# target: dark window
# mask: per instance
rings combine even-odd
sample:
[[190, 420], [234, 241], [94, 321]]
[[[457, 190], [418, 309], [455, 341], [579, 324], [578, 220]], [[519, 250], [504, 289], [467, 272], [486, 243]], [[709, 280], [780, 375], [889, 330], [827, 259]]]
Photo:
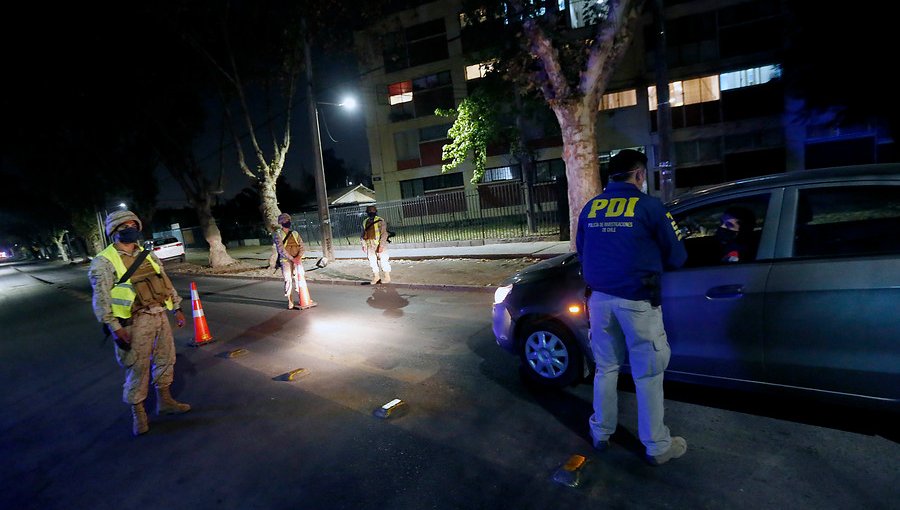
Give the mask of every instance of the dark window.
[[421, 128], [419, 130], [419, 140], [423, 142], [439, 140], [446, 140], [448, 137], [448, 132], [452, 125], [453, 124], [443, 124]]
[[777, 19], [768, 19], [731, 27], [722, 27], [719, 32], [719, 50], [721, 58], [729, 58], [780, 49], [782, 44], [780, 37], [774, 37], [770, 34], [780, 34], [782, 30], [781, 22]]
[[713, 164], [709, 165], [686, 167], [677, 167], [675, 173], [675, 185], [679, 188], [687, 188], [724, 182], [724, 168], [722, 164]]
[[900, 252], [900, 204], [900, 186], [882, 185], [863, 185], [805, 189], [799, 189], [794, 252], [798, 256], [870, 255]]
[[451, 76], [449, 70], [438, 73], [417, 78], [412, 81], [413, 97], [413, 102], [415, 106], [415, 113], [416, 117], [434, 115], [435, 109], [440, 108], [447, 109], [455, 107]]
[[780, 79], [763, 84], [721, 91], [721, 97], [723, 117], [725, 121], [732, 121], [781, 114], [784, 109], [783, 88]]
[[500, 181], [521, 180], [521, 170], [519, 165], [515, 165], [513, 166], [508, 166], [485, 169], [485, 172], [482, 179], [482, 183], [487, 183]]
[[876, 141], [874, 137], [863, 137], [861, 138], [838, 140], [807, 144], [805, 150], [805, 166], [810, 169], [817, 168], [874, 163], [876, 156]]
[[463, 175], [460, 171], [455, 173], [445, 174], [429, 177], [423, 179], [423, 187], [425, 192], [449, 188], [460, 187], [464, 187]]
[[727, 181], [766, 175], [781, 173], [785, 171], [785, 149], [781, 147], [733, 153], [725, 156], [725, 180]]
[[561, 159], [555, 159], [553, 160], [539, 161], [535, 163], [535, 183], [550, 182], [554, 182], [565, 179], [565, 172], [566, 170], [564, 161]]
[[444, 174], [423, 178], [400, 181], [402, 198], [409, 198], [426, 195], [430, 192], [445, 190], [452, 188], [460, 188], [464, 186], [463, 175], [460, 171], [455, 173]]
[[386, 72], [393, 72], [415, 66], [448, 58], [448, 50], [446, 38], [446, 30], [443, 18], [409, 27], [403, 30], [383, 35], [383, 54]]

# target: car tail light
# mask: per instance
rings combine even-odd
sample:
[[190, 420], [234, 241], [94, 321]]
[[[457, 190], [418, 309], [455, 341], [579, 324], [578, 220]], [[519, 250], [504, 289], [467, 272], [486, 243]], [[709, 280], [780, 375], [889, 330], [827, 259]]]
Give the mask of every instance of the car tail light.
[[161, 250], [161, 247], [155, 247], [154, 246], [153, 251], [157, 251]]
[[182, 243], [178, 242], [180, 243], [176, 243], [175, 246], [178, 247], [182, 246]]

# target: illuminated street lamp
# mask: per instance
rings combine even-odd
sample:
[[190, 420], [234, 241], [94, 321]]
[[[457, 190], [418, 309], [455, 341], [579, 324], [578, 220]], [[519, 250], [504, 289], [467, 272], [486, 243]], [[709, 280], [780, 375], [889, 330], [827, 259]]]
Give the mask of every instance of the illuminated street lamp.
[[332, 232], [329, 213], [321, 139], [319, 121], [319, 114], [318, 105], [325, 105], [341, 107], [351, 110], [355, 109], [356, 105], [355, 98], [347, 97], [339, 103], [309, 101], [309, 107], [312, 111], [310, 117], [314, 124], [311, 128], [311, 132], [314, 139], [315, 180], [319, 219], [321, 226], [323, 256], [329, 261], [334, 259]]

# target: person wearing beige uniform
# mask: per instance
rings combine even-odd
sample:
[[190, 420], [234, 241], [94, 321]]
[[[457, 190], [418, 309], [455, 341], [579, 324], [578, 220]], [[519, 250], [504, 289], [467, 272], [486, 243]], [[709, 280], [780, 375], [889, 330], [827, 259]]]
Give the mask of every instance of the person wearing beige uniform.
[[93, 310], [98, 321], [106, 325], [113, 336], [116, 360], [125, 370], [125, 381], [123, 387], [123, 401], [131, 406], [133, 420], [132, 432], [136, 437], [149, 431], [148, 419], [144, 405], [151, 381], [157, 389], [157, 414], [181, 414], [189, 411], [192, 406], [175, 400], [169, 391], [173, 381], [176, 356], [173, 336], [167, 312], [172, 311], [178, 327], [184, 327], [185, 317], [180, 309], [181, 299], [165, 272], [159, 259], [151, 251], [126, 282], [117, 283], [143, 250], [138, 241], [143, 224], [132, 211], [115, 211], [106, 217], [106, 232], [115, 241], [93, 259], [88, 274], [93, 290]]
[[[279, 226], [273, 234], [273, 243], [282, 270], [284, 281], [284, 294], [288, 301], [288, 309], [295, 309], [293, 298], [294, 292], [301, 293], [305, 284], [305, 271], [302, 265], [302, 258], [305, 252], [305, 247], [299, 232], [291, 229], [291, 216], [283, 212], [277, 219]], [[304, 306], [301, 296], [298, 301], [301, 308], [307, 308], [317, 305], [313, 300]]]
[[[388, 233], [386, 221], [377, 214], [377, 209], [373, 204], [366, 208], [367, 217], [364, 219], [361, 237], [362, 250], [367, 256], [374, 276], [370, 283], [374, 285], [378, 283], [391, 283], [391, 271], [390, 258], [387, 251]], [[380, 271], [383, 271], [383, 278]]]

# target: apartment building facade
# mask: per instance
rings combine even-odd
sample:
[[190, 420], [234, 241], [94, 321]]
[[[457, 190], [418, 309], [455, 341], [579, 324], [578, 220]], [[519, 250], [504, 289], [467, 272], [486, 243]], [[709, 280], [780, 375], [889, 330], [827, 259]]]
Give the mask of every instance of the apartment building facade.
[[[784, 85], [782, 61], [786, 28], [785, 3], [780, 0], [672, 0], [664, 2], [667, 78], [673, 123], [667, 134], [670, 160], [675, 167], [675, 195], [693, 187], [758, 175], [844, 164], [860, 164], [894, 160], [893, 142], [880, 126], [864, 122], [837, 128], [827, 118], [812, 116], [803, 110], [803, 102], [790, 98]], [[442, 0], [431, 2], [406, 2], [408, 8], [391, 13], [378, 23], [356, 34], [356, 46], [362, 75], [373, 184], [378, 201], [451, 193], [482, 193], [496, 186], [521, 186], [522, 169], [512, 154], [490, 151], [485, 176], [479, 184], [470, 183], [473, 171], [468, 163], [446, 174], [441, 171], [441, 153], [452, 119], [434, 115], [434, 108], [454, 108], [484, 74], [488, 64], [473, 56], [480, 40], [507, 36], [496, 23], [472, 23], [464, 17], [460, 0]], [[653, 15], [644, 15], [628, 52], [609, 83], [598, 116], [597, 135], [602, 167], [617, 150], [634, 147], [645, 152], [654, 168], [660, 164], [660, 131], [657, 119], [656, 32]], [[534, 143], [535, 169], [530, 181], [538, 188], [558, 182], [564, 175], [559, 133], [547, 132]], [[576, 30], [585, 23], [580, 14], [588, 0], [561, 0], [545, 4], [558, 10]], [[538, 200], [550, 200], [548, 194], [537, 193]], [[655, 188], [659, 189], [659, 171], [654, 174]]]

